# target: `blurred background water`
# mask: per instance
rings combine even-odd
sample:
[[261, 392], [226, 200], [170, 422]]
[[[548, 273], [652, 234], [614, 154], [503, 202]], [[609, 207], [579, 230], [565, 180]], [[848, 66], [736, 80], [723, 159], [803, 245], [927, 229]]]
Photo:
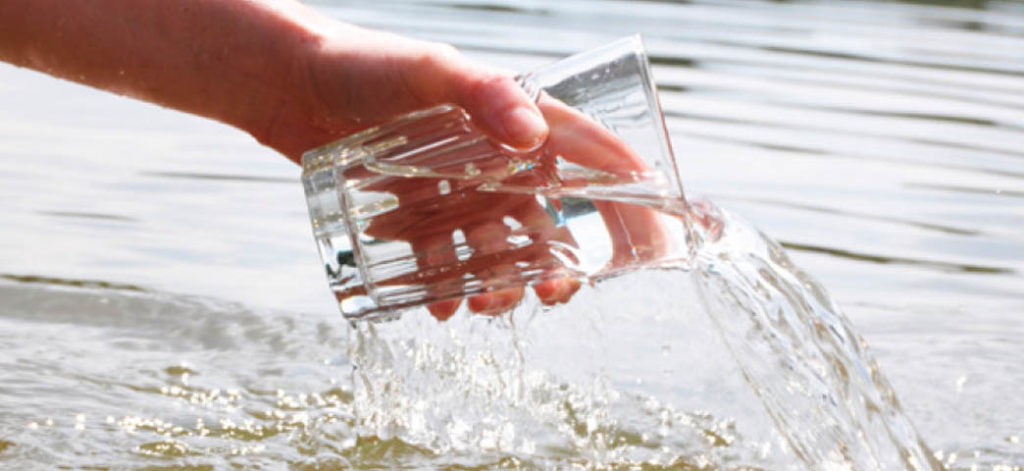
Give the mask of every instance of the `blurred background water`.
[[[1024, 230], [1024, 4], [1011, 2], [755, 2], [471, 1], [452, 2], [317, 2], [316, 7], [341, 20], [451, 43], [479, 60], [521, 71], [637, 31], [644, 34], [686, 188], [742, 215], [787, 246], [795, 262], [823, 281], [867, 340], [926, 442], [954, 469], [1021, 469], [1024, 460]], [[319, 465], [387, 466], [389, 455], [410, 452], [393, 443], [354, 440], [345, 328], [327, 291], [311, 237], [297, 167], [228, 127], [0, 64], [0, 414], [0, 467], [130, 468]], [[202, 449], [185, 438], [203, 436]]]

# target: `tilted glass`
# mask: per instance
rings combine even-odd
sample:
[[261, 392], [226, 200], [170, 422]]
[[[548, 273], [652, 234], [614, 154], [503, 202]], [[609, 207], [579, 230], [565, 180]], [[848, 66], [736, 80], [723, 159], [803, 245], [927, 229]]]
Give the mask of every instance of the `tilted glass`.
[[519, 82], [536, 100], [551, 130], [549, 138], [535, 150], [519, 151], [505, 147], [479, 132], [464, 109], [447, 104], [407, 114], [303, 154], [303, 179], [314, 233], [330, 284], [346, 318], [378, 318], [409, 307], [562, 277], [597, 279], [637, 268], [677, 262], [692, 257], [688, 229], [680, 219], [661, 221], [685, 212], [685, 200], [647, 59], [638, 35], [566, 58], [519, 77]]

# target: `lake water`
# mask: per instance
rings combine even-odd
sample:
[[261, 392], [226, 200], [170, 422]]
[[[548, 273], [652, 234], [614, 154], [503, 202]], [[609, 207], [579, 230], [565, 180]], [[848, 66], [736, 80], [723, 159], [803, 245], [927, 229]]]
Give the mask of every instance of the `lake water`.
[[[1021, 469], [1024, 460], [1024, 240], [1024, 6], [1018, 3], [959, 2], [954, 6], [862, 2], [462, 2], [329, 2], [316, 5], [333, 16], [361, 24], [452, 43], [478, 59], [520, 71], [637, 31], [645, 35], [686, 189], [743, 216], [787, 247], [791, 258], [828, 288], [874, 353], [909, 417], [940, 461], [953, 469]], [[349, 376], [353, 342], [327, 290], [310, 232], [297, 167], [230, 128], [0, 64], [0, 302], [0, 468], [219, 469], [225, 467], [387, 467], [397, 459], [427, 466], [484, 466], [490, 458], [447, 460], [394, 440], [356, 439], [353, 406], [361, 399]], [[703, 429], [726, 433], [730, 427], [714, 423]]]

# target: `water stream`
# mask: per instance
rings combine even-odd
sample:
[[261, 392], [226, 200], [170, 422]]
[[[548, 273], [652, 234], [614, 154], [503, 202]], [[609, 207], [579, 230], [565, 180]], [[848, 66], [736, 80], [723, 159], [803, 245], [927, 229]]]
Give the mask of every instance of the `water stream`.
[[704, 246], [695, 274], [706, 309], [742, 368], [745, 377], [798, 457], [811, 469], [942, 469], [902, 410], [897, 397], [866, 345], [824, 287], [793, 264], [782, 247], [749, 225], [705, 202], [706, 219], [716, 228], [720, 238]]
[[[409, 311], [402, 320], [380, 323], [356, 322], [352, 348], [357, 434], [415, 444], [447, 458], [468, 452], [476, 460], [481, 449], [515, 462], [547, 467], [582, 463], [589, 467], [735, 467], [823, 469], [942, 469], [901, 409], [898, 399], [864, 342], [822, 286], [790, 262], [783, 249], [745, 222], [703, 200], [684, 215], [698, 231], [696, 260], [596, 282], [564, 308], [542, 308], [529, 301], [500, 319], [475, 319], [468, 313], [439, 326], [423, 312]], [[725, 350], [731, 354], [746, 384], [730, 383], [730, 401], [742, 396], [748, 386], [753, 392], [746, 409], [727, 409], [721, 398], [682, 399], [687, 391], [721, 381], [694, 374], [691, 366]], [[650, 305], [636, 292], [671, 292], [675, 295]], [[717, 333], [723, 345], [706, 340]], [[720, 362], [714, 370], [733, 370]], [[765, 428], [764, 413], [774, 426]], [[612, 356], [605, 343], [615, 344]], [[644, 354], [652, 348], [661, 354]]]

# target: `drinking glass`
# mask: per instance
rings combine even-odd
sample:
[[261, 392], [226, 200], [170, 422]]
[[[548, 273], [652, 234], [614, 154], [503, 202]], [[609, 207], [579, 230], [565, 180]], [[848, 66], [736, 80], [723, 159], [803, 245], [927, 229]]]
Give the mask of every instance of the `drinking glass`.
[[632, 36], [564, 59], [519, 76], [517, 81], [537, 103], [551, 130], [547, 141], [527, 152], [508, 148], [481, 133], [465, 110], [448, 104], [414, 112], [304, 153], [302, 177], [315, 236], [331, 288], [345, 317], [352, 319], [393, 317], [406, 308], [566, 278], [590, 283], [637, 269], [686, 263], [694, 253], [685, 217], [686, 203], [641, 37]]

